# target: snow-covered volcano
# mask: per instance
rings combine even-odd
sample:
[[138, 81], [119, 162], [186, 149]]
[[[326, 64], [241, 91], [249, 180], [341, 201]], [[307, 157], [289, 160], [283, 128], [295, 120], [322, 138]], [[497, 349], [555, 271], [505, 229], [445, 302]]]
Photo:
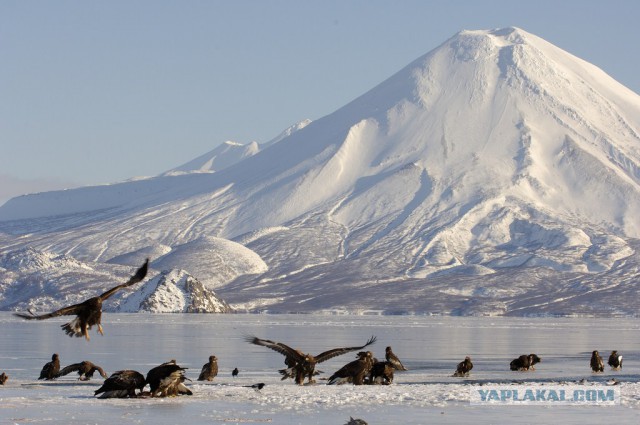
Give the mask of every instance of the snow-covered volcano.
[[[3, 251], [29, 246], [95, 262], [109, 262], [133, 252], [148, 252], [163, 247], [162, 254], [205, 237], [229, 239], [255, 253], [256, 271], [216, 285], [216, 291], [234, 307], [274, 311], [365, 310], [467, 314], [635, 313], [638, 291], [627, 292], [638, 276], [640, 220], [640, 97], [594, 66], [517, 27], [490, 31], [463, 31], [362, 96], [332, 114], [311, 123], [259, 151], [253, 150], [219, 171], [202, 173], [202, 165], [150, 179], [13, 198], [0, 209], [0, 241]], [[218, 272], [211, 267], [196, 277], [205, 283]]]

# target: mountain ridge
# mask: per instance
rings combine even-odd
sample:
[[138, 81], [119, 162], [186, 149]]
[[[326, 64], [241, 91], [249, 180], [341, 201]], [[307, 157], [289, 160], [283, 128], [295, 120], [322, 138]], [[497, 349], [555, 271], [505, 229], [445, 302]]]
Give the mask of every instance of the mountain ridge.
[[[251, 305], [253, 309], [290, 309], [297, 304], [303, 311], [328, 308], [343, 303], [357, 309], [345, 295], [355, 288], [423, 281], [423, 292], [439, 287], [438, 296], [449, 298], [445, 283], [456, 275], [480, 282], [490, 276], [508, 286], [509, 274], [532, 277], [537, 269], [551, 270], [558, 282], [566, 272], [588, 281], [600, 273], [627, 282], [614, 272], [620, 267], [637, 274], [637, 269], [623, 260], [636, 258], [636, 240], [640, 239], [637, 217], [640, 209], [640, 97], [594, 66], [517, 27], [494, 30], [462, 31], [337, 111], [312, 122], [214, 172], [177, 173], [113, 185], [15, 198], [0, 208], [0, 245], [3, 250], [28, 246], [60, 252], [85, 260], [107, 262], [131, 252], [146, 251], [167, 255], [180, 246], [210, 237], [235, 241], [254, 253], [248, 263], [264, 265], [215, 285], [217, 291], [231, 304]], [[421, 311], [421, 300], [398, 295], [394, 300], [369, 301], [371, 310], [391, 302], [390, 310]], [[211, 151], [181, 171], [201, 171], [213, 164]], [[311, 282], [323, 282], [321, 294], [298, 280], [303, 276]], [[187, 257], [180, 257], [186, 271], [199, 267]], [[216, 271], [203, 271], [196, 277], [206, 283]], [[259, 291], [274, 292], [281, 284], [288, 289], [275, 297]], [[450, 311], [466, 311], [462, 301], [450, 305]], [[399, 299], [414, 306], [397, 307]]]

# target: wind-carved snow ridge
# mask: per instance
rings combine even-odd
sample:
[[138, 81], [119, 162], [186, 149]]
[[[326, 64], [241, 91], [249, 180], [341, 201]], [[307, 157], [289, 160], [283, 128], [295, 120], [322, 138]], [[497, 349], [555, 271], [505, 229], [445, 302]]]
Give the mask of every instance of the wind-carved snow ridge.
[[[640, 97], [596, 67], [517, 27], [491, 30], [462, 31], [355, 100], [313, 123], [302, 122], [261, 146], [226, 143], [164, 176], [111, 185], [17, 197], [0, 207], [0, 249], [4, 252], [30, 247], [54, 255], [64, 254], [85, 262], [108, 261], [110, 267], [135, 266], [141, 256], [149, 256], [159, 270], [184, 269], [231, 304], [252, 311], [289, 312], [364, 312], [418, 314], [635, 314], [640, 294], [628, 288], [640, 272]], [[2, 273], [3, 308], [42, 302], [34, 274], [12, 265]], [[29, 297], [17, 297], [13, 280], [28, 279]]]

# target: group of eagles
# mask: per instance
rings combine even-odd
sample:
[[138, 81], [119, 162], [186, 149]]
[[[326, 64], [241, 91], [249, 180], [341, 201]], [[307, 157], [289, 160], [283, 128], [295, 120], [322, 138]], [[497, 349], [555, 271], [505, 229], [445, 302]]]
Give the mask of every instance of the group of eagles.
[[[96, 395], [101, 394], [101, 398], [135, 396], [135, 389], [142, 390], [149, 383], [151, 396], [170, 396], [193, 393], [184, 385], [186, 368], [182, 368], [173, 360], [155, 367], [148, 372], [146, 378], [137, 371], [125, 370], [116, 372], [108, 378], [102, 368], [88, 361], [74, 364], [60, 370], [58, 355], [54, 354], [52, 360], [44, 366], [40, 379], [51, 379], [77, 371], [81, 379], [88, 379], [97, 371], [106, 379], [102, 387], [96, 391]], [[101, 320], [103, 302], [120, 290], [142, 281], [146, 276], [149, 264], [149, 258], [144, 263], [128, 281], [112, 288], [98, 296], [90, 298], [82, 302], [42, 315], [17, 313], [16, 316], [29, 320], [41, 320], [64, 315], [76, 316], [73, 320], [61, 326], [67, 335], [90, 339], [88, 331], [95, 325], [99, 333], [103, 335]], [[388, 384], [393, 383], [394, 371], [407, 370], [392, 351], [390, 346], [386, 348], [385, 361], [378, 361], [370, 351], [360, 351], [354, 360], [344, 366], [328, 378], [328, 384], [344, 383], [348, 382], [356, 385], [377, 383]], [[309, 383], [314, 383], [313, 377], [321, 372], [315, 370], [316, 364], [349, 352], [361, 350], [375, 342], [375, 337], [370, 338], [363, 346], [338, 348], [326, 351], [315, 356], [307, 354], [281, 343], [254, 337], [246, 337], [247, 342], [269, 348], [285, 356], [286, 368], [279, 371], [284, 379], [293, 378], [297, 384], [302, 385], [306, 377]], [[511, 370], [530, 370], [541, 360], [536, 354], [521, 355], [510, 363]], [[218, 374], [216, 356], [211, 356], [208, 363], [204, 365], [199, 380], [211, 380]], [[459, 363], [453, 376], [463, 377], [468, 376], [473, 366], [469, 356]], [[602, 372], [605, 368], [598, 351], [593, 351], [591, 361], [591, 367], [594, 372]], [[609, 365], [615, 369], [621, 369], [623, 358], [613, 351], [609, 359]], [[8, 378], [3, 372], [0, 376], [0, 384], [4, 384]], [[252, 386], [259, 390], [262, 386]], [[237, 367], [233, 375], [237, 375]]]

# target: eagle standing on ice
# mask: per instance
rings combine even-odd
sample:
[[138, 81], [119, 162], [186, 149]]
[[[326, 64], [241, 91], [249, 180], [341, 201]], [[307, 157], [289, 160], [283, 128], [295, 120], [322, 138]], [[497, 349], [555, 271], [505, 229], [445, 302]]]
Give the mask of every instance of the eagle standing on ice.
[[203, 365], [199, 376], [197, 380], [200, 381], [212, 381], [216, 377], [218, 373], [217, 356], [213, 355], [209, 357], [209, 362]]
[[42, 320], [64, 315], [76, 315], [77, 317], [70, 322], [61, 326], [67, 335], [79, 337], [84, 336], [87, 340], [91, 340], [88, 331], [93, 325], [97, 325], [99, 334], [103, 335], [103, 330], [101, 325], [102, 303], [118, 291], [126, 287], [130, 286], [143, 280], [147, 274], [149, 258], [126, 283], [116, 286], [100, 295], [89, 299], [81, 303], [69, 306], [47, 314], [39, 315], [32, 314], [15, 313], [16, 316], [29, 320]]
[[45, 380], [52, 380], [56, 378], [58, 373], [60, 370], [60, 366], [59, 355], [55, 352], [52, 356], [52, 360], [44, 365], [41, 371], [40, 375], [38, 379], [40, 380], [44, 379]]
[[608, 361], [608, 365], [614, 370], [620, 370], [622, 367], [622, 355], [619, 355], [617, 351], [613, 350], [610, 355]]
[[315, 372], [315, 365], [337, 356], [353, 351], [360, 350], [376, 342], [376, 337], [372, 336], [363, 346], [355, 347], [351, 347], [337, 348], [326, 351], [314, 356], [310, 354], [304, 354], [282, 343], [268, 340], [260, 339], [254, 336], [248, 336], [244, 339], [250, 343], [266, 347], [278, 352], [283, 355], [295, 360], [295, 365], [290, 367], [291, 373], [285, 370], [284, 374], [290, 374], [295, 373], [295, 380], [298, 385], [303, 385], [306, 376], [309, 384], [315, 382], [312, 378]]
[[604, 370], [604, 364], [602, 359], [597, 350], [592, 351], [592, 356], [590, 361], [590, 365], [593, 372], [603, 372]]
[[473, 367], [473, 362], [472, 364], [471, 359], [468, 355], [464, 360], [458, 364], [456, 370], [453, 375], [455, 377], [464, 377], [469, 375], [470, 371]]
[[387, 362], [391, 363], [396, 370], [401, 371], [407, 371], [408, 369], [404, 366], [400, 360], [393, 352], [391, 346], [387, 346], [385, 352], [385, 357], [387, 361]]

